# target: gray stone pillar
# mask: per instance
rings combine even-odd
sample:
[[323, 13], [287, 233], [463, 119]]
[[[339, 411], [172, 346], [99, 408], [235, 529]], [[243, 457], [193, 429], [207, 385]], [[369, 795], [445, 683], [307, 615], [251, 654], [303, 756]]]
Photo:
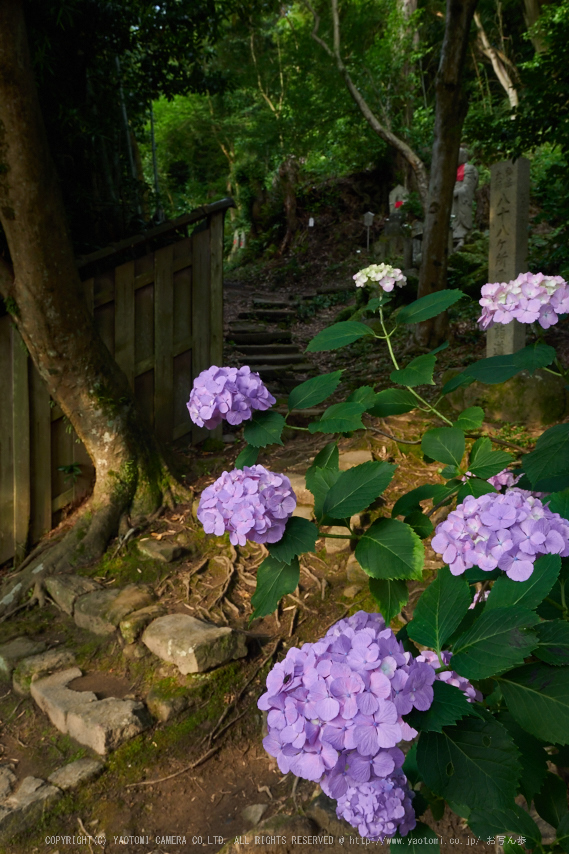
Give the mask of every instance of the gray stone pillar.
[[[529, 204], [530, 164], [528, 159], [522, 157], [515, 161], [503, 161], [491, 166], [490, 226], [489, 239], [489, 282], [508, 282], [527, 270]], [[513, 353], [525, 346], [525, 326], [516, 320], [506, 325], [497, 324], [487, 331], [487, 357]]]

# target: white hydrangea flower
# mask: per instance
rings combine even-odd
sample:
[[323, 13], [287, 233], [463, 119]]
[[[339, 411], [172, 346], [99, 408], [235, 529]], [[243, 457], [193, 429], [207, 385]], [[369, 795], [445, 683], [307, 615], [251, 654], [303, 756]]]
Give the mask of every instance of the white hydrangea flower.
[[406, 284], [407, 280], [400, 269], [396, 268], [384, 263], [380, 264], [373, 264], [361, 270], [353, 276], [357, 287], [363, 287], [369, 282], [377, 283], [386, 292], [391, 292], [395, 285], [402, 287]]

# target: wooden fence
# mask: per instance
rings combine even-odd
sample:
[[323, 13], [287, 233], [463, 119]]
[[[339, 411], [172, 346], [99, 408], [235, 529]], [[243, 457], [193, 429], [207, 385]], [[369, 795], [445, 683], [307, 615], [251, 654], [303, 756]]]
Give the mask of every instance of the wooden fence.
[[[194, 376], [212, 364], [221, 364], [223, 345], [223, 218], [232, 200], [224, 199], [143, 234], [77, 260], [89, 306], [103, 341], [129, 379], [137, 398], [149, 415], [156, 434], [162, 441], [173, 441], [191, 433], [194, 441], [204, 434], [190, 422], [186, 405]], [[0, 318], [0, 564], [12, 558], [19, 563], [30, 544], [35, 542], [58, 521], [61, 509], [89, 493], [95, 473], [89, 456], [62, 412], [51, 399], [8, 315]], [[192, 223], [200, 223], [192, 235], [183, 237]]]

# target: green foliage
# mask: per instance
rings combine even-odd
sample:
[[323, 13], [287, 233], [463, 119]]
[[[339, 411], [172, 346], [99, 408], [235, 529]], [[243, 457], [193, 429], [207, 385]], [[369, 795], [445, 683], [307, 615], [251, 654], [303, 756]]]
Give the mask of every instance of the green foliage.
[[338, 478], [327, 494], [323, 507], [323, 513], [335, 519], [344, 519], [364, 510], [384, 491], [391, 481], [396, 467], [385, 462], [377, 462], [369, 461], [340, 473]]
[[252, 418], [246, 425], [244, 431], [244, 437], [248, 444], [256, 448], [265, 447], [270, 444], [276, 443], [282, 445], [281, 435], [285, 424], [285, 418], [279, 413], [269, 410], [264, 411], [254, 411]]
[[430, 648], [440, 651], [446, 641], [460, 624], [468, 610], [471, 602], [471, 598], [466, 580], [460, 577], [452, 576], [447, 566], [439, 570], [435, 580], [422, 595], [416, 606], [413, 619], [408, 625], [408, 635], [415, 641]]
[[254, 466], [257, 462], [259, 452], [259, 448], [252, 445], [246, 445], [244, 449], [240, 453], [236, 459], [235, 464], [235, 469], [243, 469], [244, 466]]
[[298, 558], [294, 557], [289, 563], [281, 561], [271, 555], [262, 562], [257, 571], [257, 587], [251, 599], [251, 603], [254, 609], [251, 620], [265, 616], [274, 612], [280, 599], [288, 593], [293, 593], [298, 585], [300, 574], [300, 568]]
[[306, 352], [319, 352], [337, 349], [347, 345], [365, 336], [374, 334], [372, 329], [364, 324], [356, 321], [344, 321], [326, 328], [320, 332], [311, 340], [306, 349]]
[[316, 541], [318, 537], [318, 529], [313, 523], [303, 518], [297, 517], [291, 517], [286, 524], [284, 535], [279, 541], [268, 545], [268, 549], [272, 557], [284, 563], [289, 564], [296, 557], [306, 552], [314, 552]]
[[311, 422], [308, 429], [312, 433], [320, 432], [325, 433], [344, 433], [364, 428], [361, 417], [365, 409], [364, 404], [350, 403], [335, 404], [327, 408], [319, 421]]
[[432, 318], [444, 311], [459, 300], [465, 296], [461, 290], [445, 290], [430, 294], [417, 300], [399, 311], [396, 316], [397, 323], [402, 324], [415, 324]]
[[415, 358], [403, 369], [393, 371], [390, 375], [391, 381], [398, 384], [413, 387], [428, 384], [434, 385], [433, 375], [436, 359], [434, 355], [427, 354]]
[[550, 666], [542, 663], [524, 665], [499, 677], [499, 683], [509, 711], [522, 728], [547, 743], [556, 743], [564, 745], [569, 743], [569, 669]]
[[537, 637], [534, 632], [529, 631], [539, 620], [536, 614], [528, 609], [516, 606], [483, 612], [470, 628], [453, 641], [453, 668], [461, 675], [476, 680], [493, 676], [521, 663], [537, 645]]
[[409, 595], [407, 584], [404, 580], [393, 580], [374, 578], [370, 578], [369, 585], [370, 591], [378, 606], [378, 610], [383, 616], [387, 625], [395, 617], [399, 614], [408, 601]]
[[464, 433], [459, 429], [455, 427], [433, 428], [425, 432], [422, 439], [421, 446], [424, 454], [431, 459], [450, 465], [456, 466], [460, 466], [465, 450], [465, 440]]
[[428, 710], [424, 712], [414, 709], [403, 718], [408, 724], [422, 732], [443, 732], [443, 727], [453, 725], [460, 719], [472, 714], [473, 708], [459, 688], [441, 681], [436, 681], [433, 685], [434, 700]]
[[302, 383], [291, 391], [288, 401], [289, 411], [294, 409], [301, 410], [315, 406], [323, 401], [335, 391], [341, 379], [342, 371], [341, 370], [328, 374], [321, 374]]
[[485, 436], [476, 441], [472, 447], [469, 457], [469, 471], [475, 476], [485, 480], [499, 473], [511, 463], [514, 459], [511, 454], [501, 451], [493, 451], [491, 440]]
[[382, 518], [377, 521], [363, 534], [356, 547], [355, 554], [358, 561], [367, 574], [374, 578], [387, 580], [398, 579], [417, 580], [421, 579], [424, 554], [422, 542], [412, 529], [404, 523], [392, 519]]

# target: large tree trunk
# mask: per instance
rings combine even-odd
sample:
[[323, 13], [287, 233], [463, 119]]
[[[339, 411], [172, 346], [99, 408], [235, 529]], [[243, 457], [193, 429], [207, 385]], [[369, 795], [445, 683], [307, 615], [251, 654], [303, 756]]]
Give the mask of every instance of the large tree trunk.
[[[462, 129], [467, 110], [467, 96], [462, 86], [463, 72], [471, 24], [478, 0], [447, 0], [445, 30], [436, 82], [436, 102], [434, 142], [429, 187], [429, 199], [425, 218], [418, 297], [444, 289], [446, 284], [450, 219]], [[433, 319], [420, 324], [417, 331], [417, 340], [420, 345], [428, 347], [437, 346], [444, 338], [448, 321], [445, 313]]]
[[[31, 67], [21, 0], [4, 0], [0, 5], [0, 218], [10, 248], [12, 270], [5, 262], [0, 270], [0, 292], [12, 305], [15, 323], [43, 380], [82, 440], [96, 468], [95, 489], [76, 525], [52, 553], [41, 558], [43, 569], [38, 572], [35, 561], [0, 592], [0, 614], [15, 605], [28, 586], [44, 572], [64, 571], [81, 562], [89, 562], [101, 556], [110, 538], [117, 533], [120, 516], [130, 512], [132, 519], [153, 511], [167, 500], [173, 481], [145, 417], [137, 408], [130, 386], [97, 333], [87, 307], [74, 260], [60, 190], [47, 142]], [[16, 583], [22, 585], [11, 595]]]

